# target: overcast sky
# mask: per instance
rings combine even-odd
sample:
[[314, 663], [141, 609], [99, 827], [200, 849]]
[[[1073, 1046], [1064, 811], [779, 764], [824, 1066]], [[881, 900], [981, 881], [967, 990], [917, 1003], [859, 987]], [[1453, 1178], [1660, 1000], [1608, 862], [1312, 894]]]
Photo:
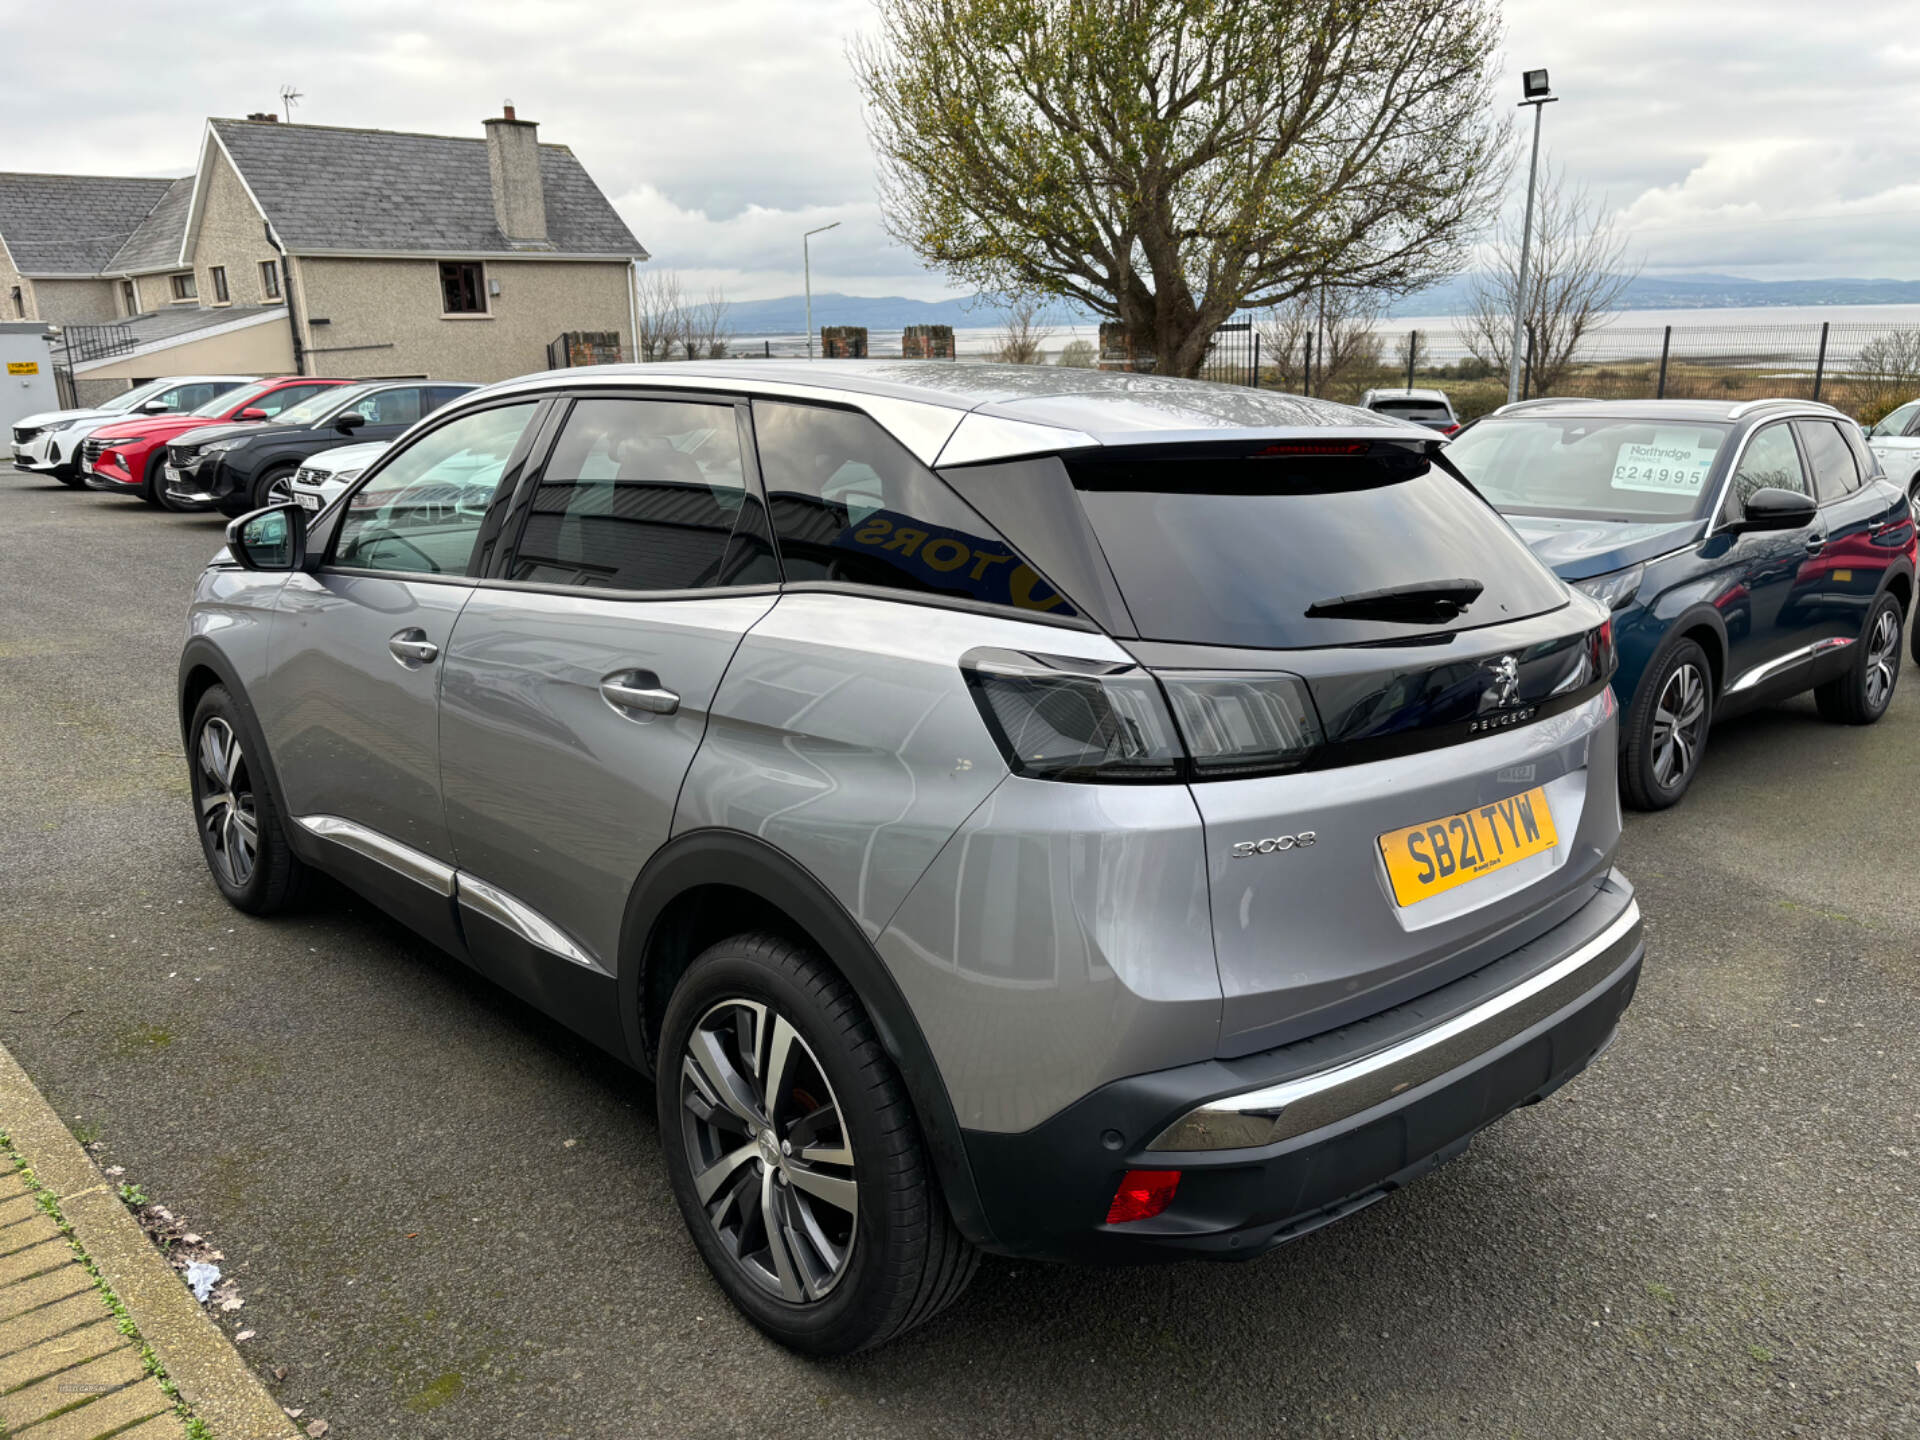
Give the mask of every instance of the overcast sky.
[[[845, 59], [846, 38], [871, 22], [870, 0], [627, 0], [619, 5], [545, 0], [362, 0], [97, 4], [82, 0], [0, 0], [9, 124], [0, 138], [0, 169], [146, 175], [187, 173], [206, 117], [275, 108], [283, 82], [301, 90], [295, 121], [476, 135], [507, 98], [551, 140], [570, 144], [656, 258], [697, 288], [718, 281], [736, 299], [795, 293], [800, 287], [800, 232], [838, 219], [843, 228], [815, 240], [815, 289], [935, 297], [953, 292], [881, 232], [862, 114]], [[1546, 110], [1547, 150], [1569, 176], [1603, 195], [1632, 228], [1635, 254], [1649, 272], [1714, 270], [1765, 279], [1847, 275], [1920, 279], [1920, 39], [1911, 2], [1785, 0], [1508, 0], [1505, 89], [1517, 97], [1520, 66], [1547, 64], [1561, 101]]]

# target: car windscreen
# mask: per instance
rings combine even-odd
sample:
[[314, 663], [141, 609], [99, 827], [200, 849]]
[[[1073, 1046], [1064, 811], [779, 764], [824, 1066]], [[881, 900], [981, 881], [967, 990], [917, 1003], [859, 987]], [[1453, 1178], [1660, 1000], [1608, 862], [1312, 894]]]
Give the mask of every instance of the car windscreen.
[[1439, 423], [1451, 423], [1453, 418], [1446, 405], [1437, 402], [1418, 400], [1377, 400], [1370, 407], [1373, 411], [1416, 422]]
[[1666, 520], [1693, 517], [1711, 499], [1705, 495], [1707, 476], [1732, 427], [1723, 423], [1678, 420], [1565, 416], [1488, 418], [1464, 433], [1447, 449], [1447, 456], [1497, 508], [1535, 514], [1632, 520]]
[[1142, 638], [1256, 648], [1297, 648], [1401, 640], [1518, 619], [1565, 605], [1566, 590], [1499, 516], [1460, 482], [1410, 447], [1358, 443], [1353, 454], [1209, 454], [1173, 447], [1065, 461], [1081, 503]]
[[374, 389], [371, 384], [329, 387], [298, 405], [288, 408], [275, 417], [273, 423], [298, 427], [310, 426], [323, 420], [336, 411], [364, 397]]
[[103, 411], [115, 413], [123, 413], [169, 386], [171, 382], [167, 380], [156, 380], [134, 388], [102, 403], [98, 408]]
[[232, 413], [251, 405], [253, 401], [271, 390], [276, 382], [269, 381], [241, 387], [237, 390], [224, 392], [209, 399], [187, 413], [197, 417], [209, 417]]

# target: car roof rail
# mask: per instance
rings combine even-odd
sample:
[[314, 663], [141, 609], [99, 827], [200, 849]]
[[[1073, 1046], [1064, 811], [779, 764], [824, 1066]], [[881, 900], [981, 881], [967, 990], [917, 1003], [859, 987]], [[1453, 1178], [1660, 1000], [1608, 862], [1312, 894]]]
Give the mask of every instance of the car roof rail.
[[1563, 403], [1566, 397], [1539, 397], [1509, 403], [1501, 406], [1489, 413], [1496, 415], [1509, 413], [1520, 410], [1554, 404]]
[[1794, 409], [1813, 409], [1845, 417], [1845, 412], [1827, 402], [1815, 400], [1796, 400], [1780, 396], [1748, 401], [1735, 406], [1729, 412], [1729, 419], [1738, 419], [1763, 408], [1772, 407], [1784, 407]]

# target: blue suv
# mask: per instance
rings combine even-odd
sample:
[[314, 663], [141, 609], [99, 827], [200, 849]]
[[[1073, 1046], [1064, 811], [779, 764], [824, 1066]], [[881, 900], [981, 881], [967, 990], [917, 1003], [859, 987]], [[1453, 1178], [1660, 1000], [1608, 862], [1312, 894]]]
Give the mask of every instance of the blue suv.
[[1603, 401], [1547, 399], [1506, 406], [1461, 433], [1446, 455], [1566, 582], [1612, 608], [1619, 660], [1614, 689], [1623, 713], [1621, 790], [1634, 808], [1660, 810], [1680, 800], [1696, 772], [1714, 718], [1811, 690], [1825, 719], [1858, 725], [1877, 721], [1891, 701], [1900, 669], [1902, 627], [1914, 599], [1916, 528], [1908, 496], [1885, 478], [1855, 422], [1831, 407], [1805, 402]]

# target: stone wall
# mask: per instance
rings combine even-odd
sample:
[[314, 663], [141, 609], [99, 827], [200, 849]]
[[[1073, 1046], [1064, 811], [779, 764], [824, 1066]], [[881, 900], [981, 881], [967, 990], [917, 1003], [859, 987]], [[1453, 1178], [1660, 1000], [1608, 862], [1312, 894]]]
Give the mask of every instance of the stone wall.
[[868, 329], [862, 326], [828, 326], [821, 329], [821, 354], [826, 358], [866, 358], [868, 354]]
[[908, 359], [939, 359], [950, 360], [955, 358], [955, 346], [952, 326], [928, 324], [905, 327], [902, 336], [902, 355]]

